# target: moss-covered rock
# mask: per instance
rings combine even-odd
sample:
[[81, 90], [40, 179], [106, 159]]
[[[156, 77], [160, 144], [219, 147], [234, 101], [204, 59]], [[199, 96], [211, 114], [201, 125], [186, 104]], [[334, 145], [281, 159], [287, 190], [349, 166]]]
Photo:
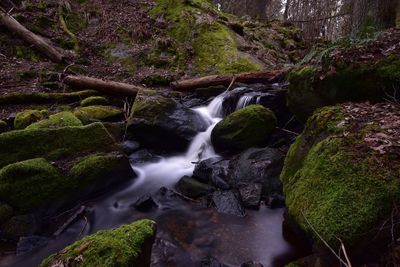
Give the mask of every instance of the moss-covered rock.
[[50, 256], [41, 263], [39, 267], [47, 267], [54, 266], [55, 263], [67, 264], [72, 264], [77, 267], [82, 266], [88, 267], [103, 266], [119, 266], [123, 267], [136, 266], [149, 266], [150, 262], [151, 246], [155, 236], [155, 222], [148, 220], [140, 220], [129, 225], [125, 225], [113, 230], [103, 230], [82, 239], [67, 247], [60, 252]]
[[83, 91], [67, 93], [17, 93], [0, 96], [0, 105], [25, 104], [37, 104], [58, 103], [69, 103], [73, 102], [80, 101], [85, 98], [98, 94], [98, 92], [93, 90], [85, 90]]
[[176, 186], [177, 189], [183, 194], [191, 198], [195, 198], [206, 195], [212, 192], [213, 188], [212, 187], [197, 180], [193, 178], [188, 176], [183, 176], [179, 181]]
[[211, 134], [211, 140], [214, 146], [217, 151], [239, 151], [251, 147], [263, 144], [266, 140], [268, 136], [275, 128], [277, 124], [277, 119], [272, 111], [260, 105], [249, 105], [249, 106], [234, 112], [229, 115], [217, 124], [214, 128]]
[[70, 188], [68, 179], [63, 175], [54, 167], [48, 163], [45, 159], [41, 158], [32, 159], [8, 165], [0, 170], [0, 199], [18, 210], [23, 212], [42, 205], [46, 204], [46, 202], [56, 199], [64, 192], [65, 188]]
[[0, 167], [16, 162], [37, 157], [43, 157], [47, 159], [60, 159], [64, 157], [78, 156], [78, 155], [95, 151], [113, 151], [117, 150], [113, 139], [101, 123], [95, 123], [85, 126], [71, 126], [53, 129], [37, 129], [13, 131], [7, 132], [0, 134], [0, 163]]
[[77, 108], [74, 112], [74, 115], [81, 120], [85, 124], [97, 121], [108, 121], [118, 119], [122, 117], [123, 113], [124, 112], [120, 109], [115, 107], [109, 106], [93, 105], [95, 106], [89, 106]]
[[25, 128], [33, 123], [38, 121], [44, 119], [46, 115], [46, 111], [36, 110], [24, 110], [24, 111], [17, 113], [17, 114], [14, 120], [14, 129], [20, 130]]
[[389, 147], [386, 151], [376, 145], [375, 141], [385, 143], [397, 126], [387, 122], [384, 118], [388, 116], [397, 121], [400, 117], [396, 108], [389, 105], [382, 107], [365, 104], [351, 104], [332, 107], [326, 107], [317, 111], [308, 121], [305, 129], [289, 150], [281, 176], [289, 215], [321, 249], [325, 247], [321, 242], [320, 238], [316, 236], [316, 232], [336, 250], [339, 246], [341, 239], [350, 255], [377, 255], [390, 241], [390, 230], [380, 228], [385, 220], [391, 216], [393, 208], [400, 202], [400, 192], [399, 153]]
[[0, 225], [7, 221], [12, 217], [13, 213], [13, 209], [10, 205], [3, 203], [1, 204], [0, 205]]
[[57, 128], [69, 126], [83, 126], [82, 122], [74, 115], [70, 112], [66, 111], [65, 112], [61, 112], [50, 116], [49, 119], [43, 120], [40, 121], [32, 124], [25, 128], [28, 130], [32, 129], [49, 128]]
[[5, 121], [1, 120], [0, 121], [0, 133], [7, 131], [8, 127], [7, 123]]
[[109, 102], [107, 98], [100, 96], [94, 96], [86, 98], [85, 99], [81, 101], [80, 105], [83, 107], [89, 106], [100, 105], [108, 105]]

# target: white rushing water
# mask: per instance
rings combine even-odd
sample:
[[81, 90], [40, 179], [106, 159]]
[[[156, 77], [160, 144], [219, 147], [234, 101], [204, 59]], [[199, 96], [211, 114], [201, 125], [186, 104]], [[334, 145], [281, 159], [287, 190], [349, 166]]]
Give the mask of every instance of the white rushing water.
[[[237, 110], [238, 110], [247, 106], [250, 104], [259, 104], [261, 97], [261, 96], [248, 95], [245, 95], [241, 96], [237, 104], [236, 109]], [[253, 100], [254, 98], [255, 100], [255, 101]]]
[[162, 186], [172, 186], [183, 176], [192, 174], [196, 163], [205, 159], [218, 156], [215, 152], [210, 141], [211, 132], [214, 127], [222, 118], [222, 105], [224, 94], [222, 94], [214, 98], [214, 99], [208, 106], [204, 106], [192, 109], [201, 116], [208, 125], [207, 131], [198, 133], [194, 138], [185, 154], [171, 157], [163, 158], [158, 162], [132, 166], [138, 176], [134, 185], [136, 187], [141, 186], [145, 186], [149, 191], [156, 190]]

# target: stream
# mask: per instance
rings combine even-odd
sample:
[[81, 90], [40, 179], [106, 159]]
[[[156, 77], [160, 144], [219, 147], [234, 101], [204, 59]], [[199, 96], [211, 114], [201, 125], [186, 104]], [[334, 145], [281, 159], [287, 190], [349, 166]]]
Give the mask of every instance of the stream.
[[[89, 215], [81, 218], [72, 224], [61, 234], [56, 238], [43, 241], [42, 245], [29, 252], [16, 257], [10, 256], [0, 260], [0, 266], [37, 266], [42, 259], [81, 238], [98, 230], [114, 228], [120, 225], [130, 223], [134, 220], [142, 218], [150, 218], [157, 222], [158, 230], [152, 254], [152, 266], [212, 266], [210, 265], [199, 265], [200, 260], [211, 256], [230, 266], [239, 266], [243, 263], [251, 260], [262, 263], [264, 267], [273, 266], [282, 266], [298, 256], [302, 250], [284, 239], [282, 227], [284, 209], [270, 209], [262, 204], [259, 210], [247, 210], [246, 216], [242, 217], [218, 213], [213, 209], [184, 200], [167, 189], [161, 187], [172, 188], [182, 176], [192, 174], [196, 163], [205, 159], [218, 156], [211, 145], [210, 138], [212, 129], [222, 118], [222, 109], [224, 93], [214, 98], [207, 106], [203, 106], [193, 109], [207, 122], [208, 128], [205, 132], [198, 133], [194, 138], [185, 154], [162, 158], [155, 162], [132, 165], [137, 177], [97, 198], [84, 203], [90, 210]], [[159, 207], [146, 212], [137, 211], [132, 205], [143, 195], [152, 195]], [[237, 109], [242, 108], [252, 102], [251, 96], [244, 96], [237, 102]]]

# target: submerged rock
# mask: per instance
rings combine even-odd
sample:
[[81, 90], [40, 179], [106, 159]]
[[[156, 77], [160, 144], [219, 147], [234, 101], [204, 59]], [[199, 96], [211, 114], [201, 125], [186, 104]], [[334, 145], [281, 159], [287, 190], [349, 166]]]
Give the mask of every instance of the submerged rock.
[[233, 188], [244, 188], [249, 184], [256, 183], [262, 185], [262, 191], [263, 195], [269, 195], [282, 192], [281, 182], [279, 176], [283, 166], [284, 159], [284, 155], [280, 150], [266, 147], [267, 148], [252, 148], [245, 151], [240, 154], [232, 160], [229, 165], [228, 179], [227, 181]]
[[213, 191], [212, 187], [206, 184], [200, 182], [188, 176], [183, 176], [179, 181], [176, 186], [179, 192], [183, 193], [182, 194], [191, 198], [197, 198], [208, 194]]
[[214, 147], [218, 152], [229, 151], [240, 151], [254, 146], [261, 145], [266, 142], [269, 134], [275, 129], [277, 122], [276, 118], [272, 111], [260, 105], [250, 105], [229, 115], [217, 124], [214, 128], [211, 135], [211, 140]]
[[398, 107], [390, 104], [371, 105], [367, 104], [345, 104], [337, 106], [321, 108], [308, 121], [305, 129], [289, 150], [281, 176], [289, 216], [315, 243], [320, 249], [325, 247], [315, 233], [316, 232], [335, 250], [340, 248], [340, 238], [345, 245], [347, 251], [351, 257], [380, 257], [387, 245], [392, 242], [390, 236], [390, 230], [382, 228], [382, 224], [386, 219], [391, 217], [399, 202], [400, 186], [399, 164], [400, 160], [400, 150], [394, 144], [399, 141], [400, 124], [400, 116]]
[[153, 209], [159, 207], [153, 199], [151, 195], [146, 194], [138, 199], [133, 205], [134, 208], [139, 211], [143, 212], [147, 212]]
[[196, 164], [192, 177], [197, 180], [203, 183], [211, 184], [218, 188], [225, 190], [229, 189], [229, 185], [225, 181], [227, 174], [229, 162], [228, 160], [224, 160], [218, 157], [214, 158], [210, 158], [202, 161]]
[[249, 208], [258, 209], [260, 205], [262, 189], [262, 185], [260, 184], [255, 183], [251, 183], [239, 189], [240, 196], [243, 204], [246, 208]]
[[215, 207], [218, 212], [228, 214], [235, 215], [241, 217], [245, 216], [245, 210], [240, 200], [240, 198], [238, 194], [232, 191], [215, 191], [212, 196], [212, 200]]
[[150, 262], [151, 248], [155, 238], [156, 230], [155, 222], [148, 220], [140, 220], [128, 225], [124, 225], [113, 230], [107, 230], [99, 231], [76, 242], [57, 253], [50, 256], [41, 262], [40, 267], [48, 267], [58, 265], [69, 265], [86, 267], [87, 266], [149, 266]]
[[207, 126], [199, 114], [177, 102], [172, 98], [164, 96], [155, 91], [149, 90], [142, 90], [137, 96], [134, 103], [128, 125], [129, 133], [136, 139], [142, 143], [153, 148], [180, 151], [185, 150], [194, 136], [199, 132], [206, 130]]

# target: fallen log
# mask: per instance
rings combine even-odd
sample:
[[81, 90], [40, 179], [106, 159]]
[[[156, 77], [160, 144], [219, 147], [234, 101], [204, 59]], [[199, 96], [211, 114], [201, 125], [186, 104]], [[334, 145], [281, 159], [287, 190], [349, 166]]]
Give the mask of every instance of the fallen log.
[[231, 87], [234, 82], [247, 83], [247, 84], [258, 83], [273, 83], [283, 79], [284, 75], [288, 72], [288, 69], [281, 69], [283, 70], [270, 71], [256, 72], [244, 73], [233, 75], [214, 75], [197, 78], [190, 79], [177, 81], [171, 83], [171, 87], [176, 90], [180, 91], [184, 91], [213, 86], [222, 85]]
[[9, 31], [16, 34], [22, 39], [28, 43], [32, 45], [41, 53], [51, 60], [58, 63], [62, 62], [66, 57], [61, 53], [54, 47], [47, 42], [46, 40], [27, 29], [11, 16], [0, 9], [0, 24], [4, 25]]
[[125, 83], [111, 81], [107, 81], [95, 78], [84, 76], [73, 76], [69, 75], [63, 79], [63, 83], [71, 87], [78, 89], [83, 89], [81, 88], [96, 90], [106, 94], [125, 96], [135, 96], [139, 90], [146, 89], [143, 87], [129, 84]]

